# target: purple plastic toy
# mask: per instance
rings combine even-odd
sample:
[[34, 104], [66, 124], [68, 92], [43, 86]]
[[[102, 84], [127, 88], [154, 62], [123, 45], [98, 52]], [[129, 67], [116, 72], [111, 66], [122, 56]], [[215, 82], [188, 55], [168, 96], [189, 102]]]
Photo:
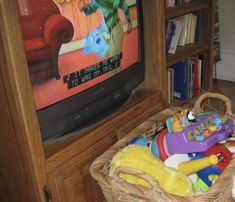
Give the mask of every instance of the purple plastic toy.
[[232, 120], [228, 119], [215, 131], [213, 132], [208, 136], [203, 136], [203, 138], [201, 138], [204, 131], [208, 129], [208, 127], [214, 125], [213, 120], [219, 117], [215, 112], [214, 112], [207, 115], [198, 117], [195, 123], [193, 123], [187, 127], [181, 132], [168, 133], [166, 136], [166, 140], [168, 148], [169, 153], [172, 154], [188, 153], [201, 152], [205, 151], [217, 143], [225, 139], [226, 137], [230, 136], [233, 132], [233, 124]]

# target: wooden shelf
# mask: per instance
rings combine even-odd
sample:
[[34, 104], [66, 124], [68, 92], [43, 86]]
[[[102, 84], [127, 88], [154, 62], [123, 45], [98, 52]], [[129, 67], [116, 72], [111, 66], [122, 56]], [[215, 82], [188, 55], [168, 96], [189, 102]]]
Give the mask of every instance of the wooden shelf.
[[[185, 60], [195, 55], [202, 55], [203, 60], [202, 67], [202, 85], [205, 90], [210, 89], [212, 84], [213, 59], [213, 48], [214, 26], [214, 20], [215, 0], [194, 0], [189, 3], [187, 3], [173, 7], [169, 7], [165, 8], [165, 14], [163, 20], [165, 25], [164, 30], [166, 30], [167, 21], [176, 18], [189, 14], [194, 14], [198, 16], [200, 21], [196, 28], [199, 33], [200, 39], [194, 43], [183, 46], [177, 46], [175, 54], [167, 54], [167, 51], [165, 51], [165, 67], [166, 71], [171, 66], [183, 60]], [[180, 105], [180, 103], [173, 100], [167, 102], [173, 105]], [[166, 32], [164, 36], [166, 36]]]
[[167, 67], [168, 67], [180, 61], [193, 55], [195, 55], [209, 48], [209, 44], [203, 43], [193, 43], [195, 44], [190, 44], [182, 47], [178, 46], [175, 54], [168, 54], [167, 57]]
[[185, 15], [191, 13], [204, 9], [208, 8], [209, 4], [207, 3], [210, 1], [206, 0], [197, 0], [199, 1], [195, 1], [185, 4], [183, 4], [179, 6], [172, 7], [166, 8], [166, 12], [165, 17], [166, 19], [170, 19]]
[[[137, 91], [129, 98], [125, 104], [104, 119], [93, 124], [88, 127], [81, 130], [75, 131], [53, 142], [47, 142], [44, 146], [46, 157], [48, 158], [51, 156], [64, 149], [75, 142], [79, 142], [76, 144], [85, 140], [88, 136], [92, 139], [91, 133], [95, 136], [96, 131], [100, 131], [105, 130], [107, 134], [113, 131], [107, 132], [111, 129], [109, 125], [114, 125], [118, 126], [119, 123], [126, 117], [139, 116], [140, 112], [144, 113], [148, 108], [152, 108], [159, 103], [163, 103], [161, 99], [161, 93], [158, 91], [154, 91], [150, 89], [142, 89]], [[82, 150], [84, 146], [80, 145], [78, 150]], [[102, 139], [105, 134], [104, 132], [103, 135], [99, 135]], [[92, 140], [88, 141], [92, 147]], [[85, 147], [89, 147], [86, 144]]]
[[[161, 96], [160, 92], [146, 91], [142, 91], [137, 93], [133, 98], [133, 102], [123, 107], [119, 113], [110, 118], [106, 119], [106, 121], [94, 128], [85, 135], [79, 139], [75, 137], [72, 142], [70, 139], [70, 143], [62, 141], [58, 144], [52, 145], [46, 149], [46, 153], [47, 157], [46, 161], [47, 163], [47, 171], [50, 172], [56, 169], [60, 165], [69, 160], [72, 157], [67, 155], [70, 153], [76, 154], [78, 155], [84, 152], [88, 149], [93, 147], [98, 141], [102, 141], [107, 135], [112, 136], [114, 127], [117, 129], [124, 125], [128, 123], [132, 123], [136, 126], [140, 124], [144, 120], [145, 120], [164, 108], [165, 104]], [[144, 99], [138, 96], [144, 95]], [[113, 137], [114, 141], [116, 141], [116, 137]], [[136, 120], [132, 117], [136, 117]]]

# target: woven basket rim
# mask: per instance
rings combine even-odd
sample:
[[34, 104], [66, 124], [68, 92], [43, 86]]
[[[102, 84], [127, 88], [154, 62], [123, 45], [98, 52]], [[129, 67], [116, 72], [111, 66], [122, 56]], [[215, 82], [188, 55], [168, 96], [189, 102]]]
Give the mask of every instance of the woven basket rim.
[[[132, 138], [136, 136], [135, 131], [137, 128], [139, 132], [140, 125], [134, 129], [123, 138], [119, 140], [107, 150], [100, 156], [94, 160], [90, 168], [90, 172], [93, 178], [98, 182], [107, 198], [115, 198], [108, 196], [112, 191], [112, 194], [121, 197], [122, 193], [126, 197], [135, 201], [142, 200], [141, 196], [147, 201], [155, 201], [150, 197], [145, 197], [140, 194], [143, 193], [150, 193], [149, 189], [146, 188], [140, 185], [134, 185], [129, 183], [122, 179], [114, 177], [107, 176], [107, 170], [109, 167], [112, 158], [121, 148], [125, 147], [129, 143]], [[218, 180], [211, 186], [208, 192], [193, 196], [187, 197], [183, 197], [174, 195], [163, 191], [159, 193], [159, 190], [162, 190], [158, 184], [158, 192], [152, 194], [152, 197], [161, 197], [166, 201], [201, 201], [214, 201], [215, 198], [220, 198], [226, 195], [226, 196], [231, 195], [232, 183], [232, 176], [235, 170], [235, 159], [232, 160], [225, 170], [220, 176]], [[212, 96], [221, 99], [221, 96], [214, 93], [210, 94], [206, 93], [208, 94], [203, 94], [203, 98], [202, 100], [200, 96], [197, 102], [196, 100], [197, 107], [194, 106], [193, 110], [197, 111], [197, 109], [203, 99], [207, 98]], [[172, 111], [173, 113], [178, 111], [183, 108], [175, 107], [171, 107], [160, 112], [158, 113], [162, 113], [166, 110]], [[111, 189], [107, 192], [104, 192], [104, 188], [106, 190]], [[230, 103], [226, 100], [228, 107]], [[222, 96], [223, 101], [225, 96]], [[114, 186], [117, 189], [113, 189]], [[120, 201], [116, 199], [115, 201]], [[229, 115], [233, 115], [232, 113]], [[113, 193], [118, 192], [120, 193]]]

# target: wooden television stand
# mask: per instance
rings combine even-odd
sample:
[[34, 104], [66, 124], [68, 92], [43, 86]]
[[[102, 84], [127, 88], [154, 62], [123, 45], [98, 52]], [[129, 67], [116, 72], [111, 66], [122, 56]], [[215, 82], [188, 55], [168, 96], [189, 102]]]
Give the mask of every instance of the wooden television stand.
[[43, 144], [41, 137], [40, 130], [37, 118], [32, 90], [20, 28], [17, 6], [15, 0], [3, 0], [0, 4], [0, 22], [1, 26], [0, 39], [0, 60], [1, 64], [0, 85], [0, 94], [1, 98], [0, 111], [1, 111], [0, 120], [0, 201], [5, 202], [33, 202], [49, 201], [56, 202], [67, 202], [80, 201], [84, 202], [103, 201], [103, 195], [98, 185], [91, 177], [89, 171], [89, 167], [92, 161], [112, 145], [119, 138], [115, 132], [118, 128], [126, 124], [130, 124], [134, 127], [139, 124], [153, 114], [166, 107], [166, 72], [164, 68], [163, 51], [165, 47], [164, 41], [159, 41], [160, 38], [164, 36], [164, 31], [161, 27], [164, 19], [155, 14], [157, 10], [164, 10], [164, 3], [161, 1], [143, 1], [145, 56], [146, 69], [144, 82], [140, 90], [133, 95], [131, 100], [116, 113], [101, 123], [92, 128], [88, 129], [79, 135], [72, 135], [71, 137], [49, 144]]
[[[210, 0], [205, 1], [197, 0], [186, 5], [165, 9], [165, 1], [159, 0], [142, 0], [143, 9], [145, 65], [145, 78], [141, 87], [121, 109], [112, 116], [79, 134], [75, 133], [69, 137], [56, 142], [47, 144], [42, 141], [35, 106], [22, 37], [16, 0], [0, 0], [0, 23], [1, 27], [0, 36], [0, 113], [0, 202], [86, 202], [103, 201], [104, 197], [98, 185], [90, 176], [89, 168], [93, 160], [100, 155], [120, 138], [117, 132], [119, 128], [128, 125], [130, 130], [135, 127], [154, 114], [167, 107], [168, 88], [167, 83], [167, 70], [168, 66], [194, 54], [204, 52], [205, 58], [204, 80], [205, 86], [210, 87], [211, 83], [212, 57], [212, 46], [213, 31], [212, 21], [214, 1]], [[203, 41], [198, 45], [193, 45], [171, 57], [166, 55], [165, 38], [165, 30], [166, 20], [191, 12], [199, 11], [203, 10], [203, 16], [209, 17], [211, 21], [203, 20], [211, 24], [204, 26]]]

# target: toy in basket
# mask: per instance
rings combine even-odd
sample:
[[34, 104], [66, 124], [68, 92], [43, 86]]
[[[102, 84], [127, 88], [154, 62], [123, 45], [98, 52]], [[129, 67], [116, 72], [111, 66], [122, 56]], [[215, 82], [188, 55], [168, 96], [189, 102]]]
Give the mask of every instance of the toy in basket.
[[201, 179], [202, 179], [204, 183], [205, 183], [209, 186], [212, 186], [214, 182], [218, 179], [218, 176], [222, 174], [222, 173], [229, 164], [232, 159], [232, 154], [224, 145], [220, 144], [217, 144], [203, 152], [199, 152], [193, 155], [191, 154], [190, 153], [189, 158], [194, 159], [200, 159], [208, 157], [213, 155], [217, 157], [218, 161], [213, 166], [209, 166], [201, 170], [198, 170], [197, 172], [197, 176]]
[[[154, 145], [149, 140], [149, 136], [143, 136], [149, 128], [151, 122], [153, 129], [162, 119], [164, 113], [164, 118], [171, 117], [179, 111], [179, 109], [171, 110], [166, 109], [146, 121], [135, 129], [134, 129], [123, 138], [116, 143], [107, 151], [93, 162], [90, 169], [91, 174], [99, 183], [107, 201], [156, 201], [167, 202], [176, 201], [180, 202], [223, 201], [231, 201], [232, 197], [233, 177], [235, 170], [235, 161], [227, 151], [224, 145], [219, 144], [223, 149], [218, 148], [218, 138], [215, 142], [206, 144], [202, 151], [198, 151], [188, 156], [188, 160], [200, 158], [202, 167], [198, 167], [193, 171], [188, 169], [188, 165], [192, 166], [195, 163], [191, 162], [182, 165], [187, 165], [183, 170], [177, 166], [173, 169], [167, 167], [161, 159], [154, 156], [151, 151]], [[219, 95], [212, 93], [207, 93], [198, 98], [198, 103], [196, 100], [195, 107], [191, 110], [196, 114], [200, 114], [195, 122], [190, 121], [190, 125], [178, 129], [184, 129], [191, 126], [196, 125], [204, 119], [208, 120], [213, 119], [207, 124], [200, 125], [200, 131], [207, 130], [211, 123], [214, 127], [210, 127], [211, 133], [210, 135], [214, 135], [218, 132], [226, 131], [231, 129], [231, 122], [235, 123], [234, 115], [232, 113], [230, 103], [224, 102], [228, 105], [226, 108], [225, 119], [217, 120], [222, 116], [215, 113], [205, 114], [201, 116], [202, 109], [198, 107], [203, 99], [210, 97], [214, 97], [220, 99], [225, 100], [224, 96]], [[209, 172], [202, 173], [207, 177], [214, 177], [220, 175], [216, 181], [209, 189], [208, 191], [195, 196], [193, 183], [187, 175], [197, 173], [205, 168], [210, 168], [210, 166], [219, 169], [220, 173], [217, 175], [212, 168]], [[132, 184], [122, 178], [124, 173], [135, 177], [140, 178], [149, 183], [151, 188], [137, 184]], [[128, 145], [136, 137], [146, 138], [142, 146]], [[125, 150], [130, 146], [134, 146], [138, 147], [138, 152], [135, 151], [131, 156], [127, 153], [131, 151]], [[169, 146], [166, 142], [166, 135], [162, 137], [164, 144], [165, 150], [169, 151]], [[180, 179], [182, 184], [185, 189], [182, 195], [181, 185], [177, 185], [177, 179]], [[211, 136], [207, 136], [203, 139], [197, 139], [198, 143], [205, 141]], [[171, 174], [176, 177], [179, 172], [180, 178], [176, 178], [171, 181]], [[146, 160], [143, 164], [141, 159], [151, 160], [149, 165]], [[164, 181], [163, 175], [167, 172], [167, 180]], [[193, 134], [189, 135], [190, 139], [195, 138]], [[157, 139], [154, 133], [152, 141]], [[145, 150], [146, 154], [142, 154], [141, 149]], [[190, 130], [200, 132], [194, 128]], [[169, 153], [169, 157], [176, 154]], [[114, 162], [116, 157], [118, 157], [118, 161]], [[169, 182], [173, 187], [167, 186]], [[175, 192], [174, 188], [181, 193]], [[160, 156], [160, 152], [155, 154]], [[210, 148], [206, 147], [211, 144]], [[131, 162], [134, 162], [134, 167]], [[226, 134], [223, 138], [226, 138]], [[125, 155], [122, 153], [124, 151]], [[173, 189], [169, 191], [172, 187]]]
[[172, 154], [181, 153], [185, 153], [200, 152], [204, 151], [208, 149], [217, 143], [223, 140], [229, 136], [233, 133], [233, 124], [232, 120], [225, 118], [225, 119], [221, 117], [215, 112], [205, 115], [201, 115], [197, 117], [195, 122], [192, 123], [185, 128], [180, 132], [171, 132], [166, 135], [166, 139], [168, 147], [168, 152]]
[[[183, 196], [191, 196], [193, 193], [193, 185], [189, 178], [184, 174], [180, 172], [175, 169], [167, 167], [164, 163], [153, 155], [147, 148], [136, 145], [129, 145], [118, 152], [113, 158], [111, 162], [111, 167], [109, 173], [110, 177], [114, 175], [117, 168], [125, 166], [125, 167], [129, 167], [137, 169], [142, 171], [153, 177], [160, 185], [162, 189], [170, 193]], [[127, 180], [128, 182], [139, 185], [142, 185], [148, 188], [152, 188], [152, 185], [147, 182], [141, 178], [129, 174], [121, 173], [120, 177]]]

